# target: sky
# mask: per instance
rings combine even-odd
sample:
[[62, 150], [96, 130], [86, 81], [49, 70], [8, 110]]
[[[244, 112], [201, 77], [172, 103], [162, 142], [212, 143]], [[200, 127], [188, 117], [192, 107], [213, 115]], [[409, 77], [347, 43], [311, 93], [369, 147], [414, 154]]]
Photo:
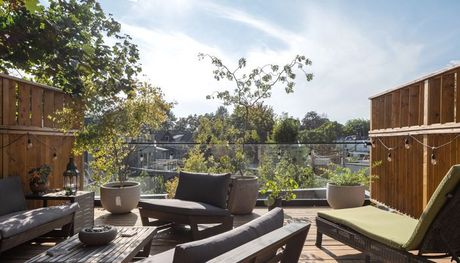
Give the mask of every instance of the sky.
[[282, 86], [275, 87], [271, 98], [264, 103], [272, 106], [277, 114], [285, 112], [300, 119], [309, 111], [316, 111], [342, 123], [352, 118], [369, 118], [370, 105], [368, 97], [424, 75], [460, 62], [460, 1], [390, 0], [361, 1], [355, 0], [340, 1], [252, 0], [215, 1], [203, 0], [100, 0], [101, 5], [107, 13], [111, 13], [122, 26], [122, 32], [130, 35], [139, 47], [144, 78], [162, 89], [167, 100], [177, 102], [172, 112], [179, 117], [216, 111], [221, 102], [214, 100], [206, 100], [206, 96], [216, 91], [230, 88], [235, 84], [214, 80], [212, 72], [214, 68], [209, 61], [199, 61], [197, 56], [200, 52], [218, 56], [227, 66], [236, 67], [239, 58], [245, 57], [250, 68], [272, 63], [283, 65], [299, 54], [311, 59], [314, 64], [306, 69], [314, 74], [313, 81], [307, 82], [301, 78], [297, 79], [294, 94], [285, 94]]

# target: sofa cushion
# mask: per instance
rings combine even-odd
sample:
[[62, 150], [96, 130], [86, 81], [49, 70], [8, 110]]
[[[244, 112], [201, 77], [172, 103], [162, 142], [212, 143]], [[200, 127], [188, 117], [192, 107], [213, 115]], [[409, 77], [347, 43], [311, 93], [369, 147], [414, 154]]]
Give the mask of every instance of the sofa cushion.
[[78, 203], [72, 203], [74, 204], [57, 206], [39, 208], [31, 210], [23, 211], [18, 211], [10, 214], [4, 215], [0, 217], [0, 233], [3, 238], [7, 238], [16, 235], [34, 228], [60, 218], [66, 216], [75, 212], [78, 207]]
[[175, 249], [173, 248], [158, 254], [156, 254], [140, 261], [138, 262], [147, 263], [173, 263], [174, 257], [174, 251]]
[[230, 174], [216, 174], [194, 173], [180, 171], [179, 176], [179, 180], [175, 196], [176, 199], [181, 199], [183, 200], [200, 202], [210, 204], [222, 208], [226, 208], [227, 199], [230, 181]]
[[26, 202], [22, 188], [20, 178], [19, 176], [13, 176], [0, 180], [0, 216], [19, 211], [26, 210], [27, 208]]
[[404, 247], [404, 246], [411, 236], [419, 220], [417, 220], [405, 215], [402, 215], [386, 211], [380, 209], [372, 206], [366, 206], [354, 208], [342, 209], [318, 212], [318, 216], [336, 223], [347, 226], [363, 235], [390, 246], [400, 249]]
[[283, 210], [279, 208], [276, 208], [260, 217], [232, 230], [204, 239], [183, 244], [176, 246], [174, 253], [174, 262], [204, 262], [233, 249], [261, 236], [283, 226], [283, 218], [284, 220]]
[[145, 209], [155, 211], [159, 211], [168, 213], [172, 213], [184, 215], [215, 216], [223, 216], [230, 215], [230, 212], [226, 209], [225, 209], [208, 204], [199, 202], [188, 201], [176, 199], [144, 199], [139, 202], [138, 206]]

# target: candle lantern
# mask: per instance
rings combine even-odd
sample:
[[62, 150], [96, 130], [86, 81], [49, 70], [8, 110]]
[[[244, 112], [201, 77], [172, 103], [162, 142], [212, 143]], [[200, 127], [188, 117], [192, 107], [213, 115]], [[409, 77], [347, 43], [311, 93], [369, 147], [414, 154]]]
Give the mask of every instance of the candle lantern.
[[65, 194], [68, 195], [74, 195], [77, 193], [79, 184], [79, 179], [80, 173], [77, 168], [77, 167], [74, 162], [74, 158], [70, 156], [66, 169], [63, 174], [64, 180], [64, 186]]

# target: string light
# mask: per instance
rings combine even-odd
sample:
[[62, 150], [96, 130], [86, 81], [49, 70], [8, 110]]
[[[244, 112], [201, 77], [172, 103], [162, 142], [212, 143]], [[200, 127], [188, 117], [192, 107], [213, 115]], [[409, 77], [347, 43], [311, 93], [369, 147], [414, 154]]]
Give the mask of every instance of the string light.
[[143, 162], [144, 158], [144, 156], [142, 150], [140, 152], [140, 159], [139, 157], [140, 162]]
[[57, 157], [57, 153], [55, 152], [54, 151], [52, 160], [54, 161], [58, 159]]
[[30, 136], [28, 135], [27, 145], [27, 149], [31, 149], [33, 146]]
[[406, 138], [404, 142], [405, 143], [404, 147], [406, 148], [404, 149], [408, 149], [407, 150], [411, 148], [411, 147], [410, 143], [409, 138]]
[[277, 157], [280, 161], [281, 157], [281, 149], [279, 149], [277, 155]]
[[388, 163], [389, 162], [393, 161], [392, 160], [392, 155], [390, 151], [387, 156]]
[[173, 158], [173, 153], [171, 151], [169, 157], [171, 161]]
[[435, 153], [435, 150], [433, 146], [432, 150], [431, 159], [431, 164], [434, 165], [432, 166], [437, 165], [437, 161]]

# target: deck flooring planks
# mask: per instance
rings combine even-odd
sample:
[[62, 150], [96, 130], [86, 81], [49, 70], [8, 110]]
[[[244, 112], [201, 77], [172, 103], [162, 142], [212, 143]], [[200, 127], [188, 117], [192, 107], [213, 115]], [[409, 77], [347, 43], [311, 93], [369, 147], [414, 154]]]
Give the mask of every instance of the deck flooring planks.
[[[308, 221], [312, 224], [302, 251], [300, 262], [322, 262], [327, 263], [331, 262], [352, 263], [364, 262], [364, 255], [356, 250], [324, 235], [323, 238], [323, 249], [319, 249], [314, 245], [316, 237], [316, 226], [314, 220], [318, 211], [330, 209], [325, 207], [284, 207], [286, 223], [298, 221]], [[61, 240], [38, 240], [18, 247], [6, 252], [0, 256], [0, 262], [22, 262], [35, 256], [50, 248]], [[190, 241], [189, 233], [181, 230], [169, 229], [165, 229], [159, 231], [155, 236], [152, 244], [150, 253], [151, 255], [163, 252], [174, 247], [178, 244]], [[138, 210], [134, 210], [133, 213], [121, 215], [113, 215], [101, 208], [95, 208], [94, 212], [95, 224], [109, 224], [117, 226], [140, 226], [142, 225]], [[234, 226], [236, 227], [258, 217], [268, 211], [265, 207], [257, 207], [252, 215], [239, 216], [235, 216], [234, 221]], [[435, 262], [451, 262], [447, 259], [442, 259]]]

